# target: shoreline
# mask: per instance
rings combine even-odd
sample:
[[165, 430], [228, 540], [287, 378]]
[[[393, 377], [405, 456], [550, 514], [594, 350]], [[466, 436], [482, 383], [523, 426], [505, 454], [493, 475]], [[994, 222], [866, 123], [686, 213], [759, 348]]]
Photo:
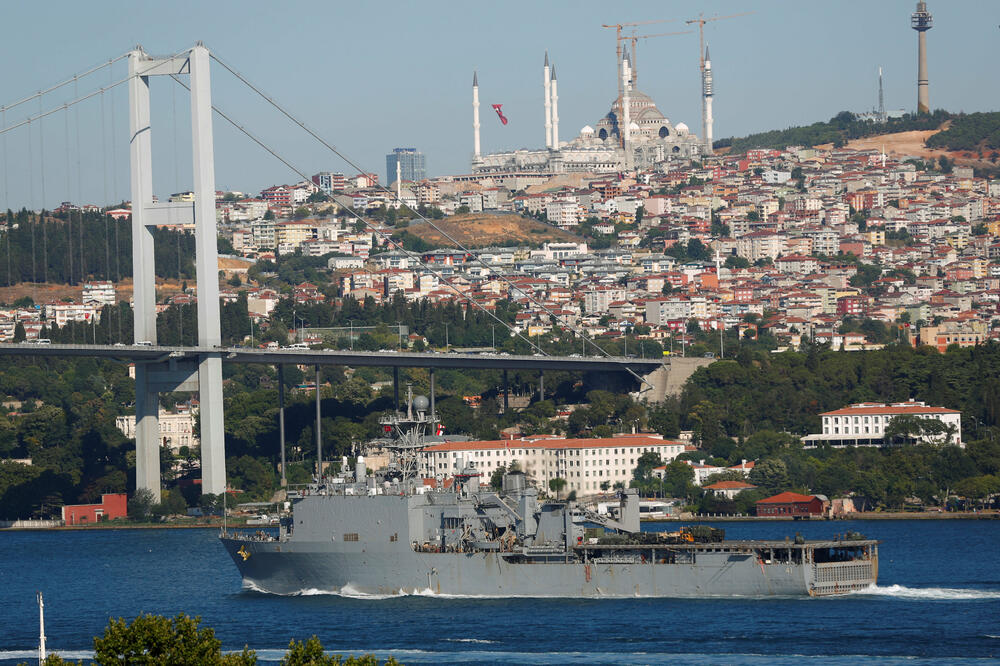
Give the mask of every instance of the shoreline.
[[[690, 522], [777, 522], [822, 521], [835, 522], [849, 520], [867, 521], [892, 520], [1000, 520], [1000, 511], [981, 511], [979, 512], [878, 512], [852, 513], [841, 517], [831, 518], [819, 516], [805, 518], [740, 516], [686, 516], [682, 518], [670, 518], [643, 520], [642, 523], [666, 524]], [[224, 526], [222, 521], [205, 523], [166, 523], [162, 524], [150, 523], [138, 524], [120, 523], [42, 527], [16, 527], [0, 528], [0, 533], [9, 532], [117, 530], [153, 529], [158, 530], [181, 529], [220, 529]], [[230, 528], [241, 529], [265, 529], [275, 527], [242, 524], [234, 521], [225, 525]]]
[[835, 517], [817, 516], [795, 518], [787, 517], [725, 516], [689, 515], [679, 518], [650, 519], [641, 522], [658, 523], [705, 522], [792, 522], [809, 521], [816, 522], [820, 521], [835, 522], [853, 520], [865, 521], [870, 520], [991, 520], [1000, 519], [1000, 512], [991, 510], [990, 511], [964, 512], [857, 512]]

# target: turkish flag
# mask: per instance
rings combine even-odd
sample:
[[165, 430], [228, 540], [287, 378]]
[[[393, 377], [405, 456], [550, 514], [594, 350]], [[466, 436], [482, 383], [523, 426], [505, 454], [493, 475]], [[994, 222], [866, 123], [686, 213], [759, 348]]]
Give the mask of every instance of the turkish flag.
[[492, 107], [494, 109], [503, 125], [505, 125], [508, 123], [508, 119], [504, 115], [502, 112], [502, 104], [493, 104]]

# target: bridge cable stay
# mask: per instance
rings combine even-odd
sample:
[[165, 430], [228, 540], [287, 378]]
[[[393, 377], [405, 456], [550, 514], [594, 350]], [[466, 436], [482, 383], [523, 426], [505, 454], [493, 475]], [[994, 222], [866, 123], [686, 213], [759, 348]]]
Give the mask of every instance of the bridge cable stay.
[[[11, 236], [12, 228], [11, 211], [9, 203], [8, 171], [7, 138], [5, 134], [2, 138], [3, 166], [3, 190], [4, 200], [3, 207], [6, 223], [7, 263], [7, 285], [9, 288], [12, 284], [11, 265]], [[0, 114], [0, 121], [5, 127], [6, 123], [6, 108]]]
[[[539, 352], [544, 353], [533, 341], [511, 327], [499, 317], [477, 301], [461, 291], [441, 272], [425, 264], [425, 268], [442, 282], [453, 290], [459, 298], [465, 300], [508, 329]], [[213, 104], [213, 111], [302, 178], [308, 181], [309, 177], [303, 171], [292, 164], [245, 127], [237, 122], [230, 116]], [[416, 258], [416, 263], [423, 263], [418, 254], [407, 249], [388, 234], [379, 229], [361, 213], [350, 206], [343, 207], [364, 223], [367, 228], [374, 234], [378, 236], [387, 244], [412, 258]], [[185, 89], [189, 89], [186, 83], [175, 76], [171, 75], [174, 80]]]
[[75, 82], [79, 79], [85, 77], [102, 69], [109, 67], [120, 60], [127, 58], [129, 54], [126, 52], [122, 54], [92, 67], [65, 80], [14, 102], [0, 107], [4, 111], [9, 110], [52, 92], [60, 88]]
[[[128, 52], [89, 69], [82, 73], [12, 103], [0, 106], [3, 122], [0, 132], [3, 139], [5, 166], [4, 178], [5, 182], [5, 199], [7, 186], [6, 151], [6, 134], [22, 127], [27, 127], [29, 189], [31, 205], [34, 209], [35, 195], [34, 168], [34, 150], [31, 123], [40, 123], [43, 119], [60, 111], [65, 111], [93, 97], [112, 91], [131, 80], [133, 76], [142, 77], [149, 71], [155, 68], [156, 64], [151, 65], [143, 70], [117, 80], [113, 80], [107, 85], [82, 95], [78, 94], [78, 86], [75, 86], [75, 98], [61, 104], [28, 116], [12, 124], [7, 124], [6, 111], [38, 98], [42, 105], [41, 98], [48, 93], [72, 83], [78, 84], [79, 79], [107, 67], [110, 79], [113, 79], [110, 67], [114, 63], [127, 57]], [[32, 244], [32, 298], [37, 301], [37, 257], [36, 224], [31, 224]], [[116, 256], [117, 274], [120, 281], [120, 266], [118, 262], [117, 251], [120, 247], [118, 239], [120, 225], [116, 223]], [[79, 166], [79, 127], [77, 114], [77, 149]], [[119, 308], [119, 341], [122, 337], [121, 313]], [[83, 230], [81, 224], [81, 270], [83, 266], [83, 253], [82, 248]], [[116, 149], [113, 153], [113, 169], [117, 167]], [[167, 57], [172, 58], [185, 54], [186, 49]], [[114, 106], [112, 106], [112, 124], [114, 127]], [[78, 188], [80, 183], [78, 165]], [[8, 233], [8, 256], [10, 251]]]
[[[176, 86], [170, 86], [171, 93], [172, 113], [173, 149], [174, 175], [174, 190], [180, 193], [179, 156], [178, 152], [179, 136], [177, 122], [176, 95]], [[182, 285], [181, 274], [182, 261], [181, 254], [181, 235], [188, 233], [182, 228], [175, 228], [176, 233], [177, 273], [178, 287]], [[178, 307], [178, 324], [180, 345], [184, 345], [184, 315], [185, 299], [181, 297]], [[174, 213], [172, 207], [167, 213], [172, 223]]]
[[[304, 131], [345, 162], [361, 173], [366, 172], [362, 167], [320, 136], [302, 121], [293, 115], [276, 101], [219, 57], [214, 51], [210, 51], [210, 57]], [[475, 253], [468, 249], [459, 241], [429, 218], [410, 208], [411, 212], [489, 271], [493, 275], [493, 269]], [[588, 342], [603, 355], [610, 358], [611, 354], [586, 337], [583, 331], [570, 324], [566, 323], [567, 328], [580, 336], [584, 343]], [[555, 313], [531, 294], [526, 291], [522, 291], [528, 300], [558, 321]], [[402, 201], [391, 190], [376, 183], [376, 187], [402, 205]], [[510, 279], [501, 274], [495, 274], [511, 288], [519, 290]], [[649, 382], [626, 366], [626, 370], [642, 383], [649, 385]], [[530, 346], [545, 354], [537, 345], [529, 341]], [[513, 331], [513, 327], [501, 321], [506, 328]]]
[[[110, 206], [108, 183], [107, 162], [107, 142], [106, 129], [105, 98], [103, 92], [100, 97], [101, 132], [103, 191], [103, 198], [104, 206]], [[105, 268], [104, 275], [106, 280], [111, 281], [109, 236], [109, 225], [107, 212], [106, 209], [103, 216], [104, 226], [105, 262]], [[110, 339], [110, 323], [109, 321], [108, 332], [108, 336]]]
[[[143, 70], [115, 81], [90, 92], [80, 95], [69, 101], [27, 117], [18, 122], [0, 128], [0, 135], [5, 134], [19, 128], [40, 120], [46, 117], [74, 106], [129, 82], [134, 77], [143, 77], [158, 66], [154, 63]], [[187, 49], [165, 57], [164, 59], [170, 59], [178, 57], [188, 51]], [[36, 95], [29, 99], [35, 99]], [[6, 108], [11, 108], [9, 104]]]
[[[71, 191], [71, 179], [72, 171], [71, 167], [69, 113], [64, 113], [65, 129], [65, 155], [66, 177], [66, 195], [69, 196]], [[72, 216], [69, 211], [67, 215], [68, 261], [69, 284], [73, 284], [73, 247]]]
[[[77, 198], [82, 204], [82, 178], [80, 133], [79, 106], [75, 106], [74, 109], [76, 136], [76, 164], [77, 186]], [[86, 267], [84, 243], [84, 228], [82, 211], [82, 207], [78, 214], [79, 230], [80, 237], [79, 242], [80, 261], [79, 263], [81, 283], [86, 279]], [[77, 81], [74, 81], [74, 96], [78, 95], [78, 88]], [[68, 216], [72, 217], [72, 211], [70, 211]]]
[[[34, 179], [34, 151], [30, 119], [27, 125], [28, 155], [29, 165], [28, 173], [29, 179], [30, 206], [33, 210], [35, 206]], [[31, 229], [32, 265], [32, 299], [37, 301], [37, 280], [36, 257], [36, 224], [32, 220]]]
[[[117, 178], [115, 176], [117, 172], [117, 138], [118, 132], [115, 131], [116, 123], [115, 100], [116, 90], [112, 90], [110, 103], [111, 111], [111, 147], [112, 165], [111, 169], [112, 179], [112, 189], [116, 206], [119, 201], [118, 194], [119, 194]], [[119, 231], [120, 225], [118, 219], [114, 219], [114, 229], [116, 250], [115, 255], [115, 284], [121, 284]], [[118, 342], [123, 342], [122, 321], [122, 310], [120, 304], [116, 302], [115, 309], [117, 316]], [[108, 73], [109, 83], [111, 82], [113, 74], [109, 68]], [[110, 280], [110, 265], [107, 273]], [[102, 90], [102, 100], [104, 95]]]
[[[44, 130], [44, 122], [40, 119], [38, 124], [39, 132], [40, 179], [41, 200], [40, 213], [40, 219], [42, 231], [43, 267], [44, 284], [48, 284], [49, 280], [48, 267], [47, 242], [46, 208], [45, 167]], [[40, 111], [42, 107], [42, 96], [38, 97]]]

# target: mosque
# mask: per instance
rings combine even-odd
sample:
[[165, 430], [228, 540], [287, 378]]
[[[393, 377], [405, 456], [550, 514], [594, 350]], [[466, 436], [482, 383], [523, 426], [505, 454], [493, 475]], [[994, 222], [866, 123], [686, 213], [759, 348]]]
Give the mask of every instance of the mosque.
[[[617, 172], [638, 169], [655, 169], [674, 159], [689, 159], [712, 153], [709, 145], [690, 132], [686, 123], [671, 124], [649, 96], [637, 89], [627, 49], [618, 64], [622, 80], [621, 95], [612, 103], [610, 111], [592, 127], [588, 125], [582, 128], [578, 136], [568, 141], [559, 140], [557, 77], [546, 52], [543, 74], [546, 145], [544, 149], [529, 149], [483, 154], [480, 150], [479, 97], [477, 75], [473, 80], [473, 115], [474, 147], [472, 169], [474, 174], [601, 172]], [[711, 137], [711, 63], [706, 58], [703, 76], [703, 101], [708, 103], [706, 134]]]

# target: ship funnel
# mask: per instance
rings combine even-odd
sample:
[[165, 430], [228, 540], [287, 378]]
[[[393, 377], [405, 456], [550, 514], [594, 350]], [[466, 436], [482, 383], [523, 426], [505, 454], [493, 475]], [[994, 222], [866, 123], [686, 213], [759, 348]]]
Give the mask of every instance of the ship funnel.
[[349, 469], [348, 459], [347, 456], [342, 456], [341, 463], [341, 473], [346, 473]]
[[640, 523], [639, 499], [638, 490], [634, 488], [630, 488], [623, 491], [621, 499], [619, 521], [622, 525], [625, 531], [632, 532], [639, 532], [641, 528]]
[[362, 482], [366, 477], [367, 473], [364, 456], [358, 456], [356, 463], [355, 478], [356, 482]]

